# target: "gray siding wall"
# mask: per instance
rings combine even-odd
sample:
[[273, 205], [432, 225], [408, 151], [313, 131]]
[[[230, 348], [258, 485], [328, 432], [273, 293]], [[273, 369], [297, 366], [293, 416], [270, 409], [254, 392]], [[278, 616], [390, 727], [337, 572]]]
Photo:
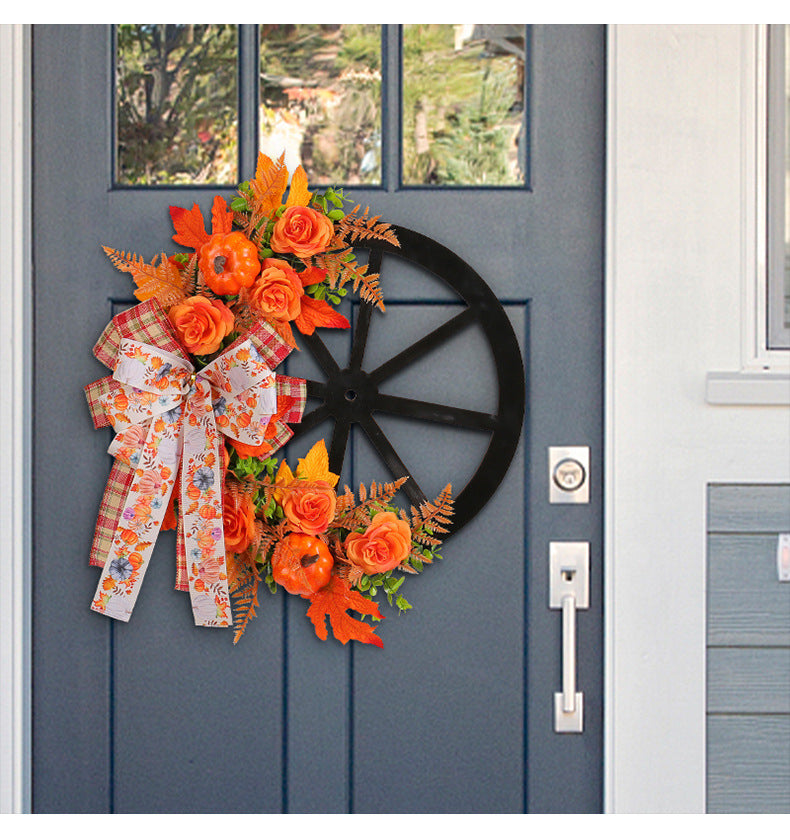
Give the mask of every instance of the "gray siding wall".
[[790, 813], [790, 582], [779, 582], [776, 561], [778, 533], [790, 532], [790, 485], [716, 485], [708, 487], [707, 665], [707, 809], [708, 813]]

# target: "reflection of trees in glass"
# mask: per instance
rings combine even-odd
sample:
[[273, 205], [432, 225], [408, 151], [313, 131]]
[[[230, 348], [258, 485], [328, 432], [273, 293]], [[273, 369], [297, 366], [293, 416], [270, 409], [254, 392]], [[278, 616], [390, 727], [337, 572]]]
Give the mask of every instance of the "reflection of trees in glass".
[[237, 176], [237, 26], [219, 24], [117, 25], [117, 94], [118, 148], [117, 178], [120, 182], [130, 184], [191, 183], [236, 183]]
[[512, 25], [409, 24], [404, 27], [403, 44], [403, 179], [406, 184], [501, 185], [522, 183], [521, 160], [518, 147], [523, 125], [524, 27]]
[[312, 184], [381, 183], [380, 149], [381, 137], [381, 29], [379, 25], [357, 24], [266, 24], [261, 26], [261, 150], [273, 158], [285, 151], [289, 170], [302, 163]]

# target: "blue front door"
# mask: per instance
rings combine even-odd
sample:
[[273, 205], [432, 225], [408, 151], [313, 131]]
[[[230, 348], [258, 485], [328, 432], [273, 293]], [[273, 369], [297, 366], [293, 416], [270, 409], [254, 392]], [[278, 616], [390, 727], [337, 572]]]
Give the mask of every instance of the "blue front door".
[[[604, 138], [604, 31], [592, 26], [526, 27], [522, 185], [462, 187], [408, 183], [401, 161], [402, 27], [391, 25], [382, 30], [384, 103], [381, 186], [347, 186], [346, 193], [382, 218], [442, 244], [475, 270], [498, 298], [520, 346], [526, 407], [520, 440], [503, 480], [486, 504], [444, 547], [442, 558], [409, 586], [410, 612], [391, 613], [381, 627], [384, 649], [318, 641], [298, 599], [262, 595], [258, 616], [235, 647], [229, 634], [193, 627], [187, 596], [173, 590], [174, 541], [161, 538], [130, 624], [119, 625], [89, 610], [98, 572], [86, 564], [93, 527], [109, 466], [106, 439], [92, 429], [81, 388], [104, 373], [89, 351], [110, 316], [133, 303], [128, 276], [115, 272], [99, 248], [105, 244], [151, 256], [172, 249], [167, 206], [200, 204], [207, 216], [217, 187], [125, 187], [114, 184], [113, 33], [105, 26], [33, 27], [35, 347], [33, 806], [36, 812], [459, 813], [581, 812], [602, 810], [602, 357]], [[317, 397], [308, 404], [315, 423], [288, 448], [291, 464], [319, 437], [346, 441], [342, 483], [390, 480], [386, 458], [394, 452], [432, 499], [449, 480], [459, 492], [485, 461], [492, 428], [466, 420], [497, 414], [497, 340], [474, 319], [452, 322], [464, 309], [455, 290], [432, 272], [385, 253], [381, 272], [388, 312], [372, 314], [361, 370], [381, 373], [375, 427], [358, 423], [340, 431]], [[562, 687], [561, 612], [549, 608], [549, 543], [582, 540], [590, 545], [590, 607], [579, 612], [577, 688], [584, 694], [584, 732], [557, 733], [554, 724], [554, 694]], [[253, 174], [256, 152], [257, 27], [240, 30], [239, 84], [239, 180]], [[550, 502], [549, 447], [589, 446], [588, 504]], [[323, 330], [319, 335], [331, 358], [343, 369], [352, 354], [353, 332]], [[289, 359], [288, 373], [318, 382], [327, 370], [307, 347]], [[413, 418], [414, 401], [461, 409], [446, 418]], [[346, 300], [342, 309], [356, 326], [359, 310]]]

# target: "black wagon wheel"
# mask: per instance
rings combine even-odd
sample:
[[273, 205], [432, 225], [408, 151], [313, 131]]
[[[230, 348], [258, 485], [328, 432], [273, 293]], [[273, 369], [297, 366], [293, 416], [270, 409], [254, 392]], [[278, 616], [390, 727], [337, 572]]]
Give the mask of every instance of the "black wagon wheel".
[[[348, 364], [342, 369], [317, 333], [300, 336], [300, 341], [309, 349], [326, 378], [323, 382], [307, 379], [307, 394], [324, 402], [304, 415], [301, 423], [293, 427], [295, 439], [329, 418], [334, 418], [334, 429], [329, 447], [329, 467], [334, 473], [341, 473], [352, 423], [362, 428], [394, 479], [409, 476], [402, 489], [412, 504], [420, 505], [427, 497], [373, 416], [378, 413], [404, 416], [421, 421], [476, 430], [490, 435], [488, 446], [474, 474], [456, 498], [451, 533], [455, 533], [482, 509], [504, 478], [518, 444], [525, 410], [525, 378], [522, 358], [515, 333], [500, 302], [482, 278], [456, 254], [425, 235], [400, 227], [394, 227], [401, 247], [382, 242], [369, 246], [369, 273], [380, 273], [384, 252], [413, 263], [444, 281], [466, 303], [464, 310], [370, 372], [362, 368], [373, 306], [360, 303]], [[498, 391], [496, 412], [489, 413], [385, 394], [383, 387], [387, 379], [473, 325], [481, 329], [493, 353]]]

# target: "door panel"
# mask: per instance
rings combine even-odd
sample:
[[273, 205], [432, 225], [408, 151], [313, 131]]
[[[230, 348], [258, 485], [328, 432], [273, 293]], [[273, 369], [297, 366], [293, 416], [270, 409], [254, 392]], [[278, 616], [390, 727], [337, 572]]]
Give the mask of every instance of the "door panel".
[[[215, 188], [112, 189], [108, 98], [111, 38], [107, 26], [35, 26], [34, 31], [35, 474], [33, 755], [34, 809], [39, 812], [454, 812], [593, 811], [601, 810], [602, 653], [601, 560], [603, 132], [604, 34], [598, 27], [532, 27], [529, 40], [530, 189], [397, 189], [397, 114], [385, 114], [385, 189], [348, 188], [351, 197], [388, 221], [415, 230], [449, 247], [478, 272], [501, 299], [520, 344], [527, 380], [527, 410], [520, 445], [500, 488], [480, 513], [445, 545], [442, 560], [403, 587], [414, 609], [401, 616], [392, 610], [381, 627], [384, 650], [317, 640], [299, 599], [261, 594], [261, 608], [236, 647], [229, 634], [193, 627], [188, 597], [174, 590], [173, 533], [161, 536], [130, 624], [116, 623], [88, 610], [99, 571], [86, 565], [96, 514], [109, 469], [108, 434], [92, 430], [81, 388], [105, 373], [89, 350], [112, 314], [132, 304], [129, 278], [112, 268], [99, 247], [105, 244], [149, 256], [173, 249], [167, 205], [210, 207]], [[591, 545], [591, 606], [578, 615], [579, 689], [585, 696], [585, 734], [554, 734], [552, 694], [561, 687], [560, 613], [548, 609], [548, 543], [553, 540], [588, 540]], [[398, 259], [385, 257], [382, 275], [388, 314], [374, 313], [364, 367], [372, 370], [460, 311], [457, 296], [443, 282]], [[491, 352], [481, 331], [472, 328], [387, 381], [385, 392], [489, 412], [497, 404]], [[485, 451], [485, 437], [476, 432], [381, 414], [376, 419], [431, 498], [449, 481], [460, 492]], [[591, 505], [549, 505], [546, 447], [572, 444], [591, 446]], [[353, 486], [390, 477], [365, 435], [354, 428], [340, 481]], [[387, 34], [387, 103], [397, 103], [398, 27]], [[307, 349], [288, 358], [286, 373], [320, 380], [320, 370]], [[292, 443], [282, 454], [292, 463], [319, 437], [332, 438], [331, 421]], [[348, 357], [352, 332], [322, 330], [321, 337], [339, 363]], [[252, 172], [255, 150], [244, 142], [242, 175]], [[347, 300], [344, 311], [353, 321], [357, 309]], [[241, 138], [255, 134], [242, 124]]]

